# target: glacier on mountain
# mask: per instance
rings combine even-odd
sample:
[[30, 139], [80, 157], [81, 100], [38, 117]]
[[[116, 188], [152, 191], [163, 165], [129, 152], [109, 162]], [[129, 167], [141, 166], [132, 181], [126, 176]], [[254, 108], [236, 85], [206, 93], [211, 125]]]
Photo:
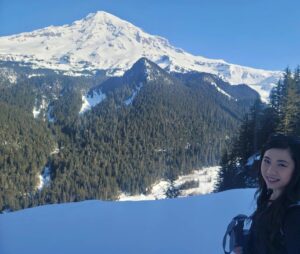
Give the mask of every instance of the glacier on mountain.
[[69, 25], [57, 26], [51, 26], [31, 32], [27, 32], [15, 35], [0, 37], [0, 60], [11, 61], [18, 61], [30, 63], [35, 67], [47, 68], [69, 72], [78, 72], [86, 70], [92, 71], [97, 70], [106, 70], [107, 74], [114, 76], [120, 76], [134, 64], [140, 57], [145, 57], [154, 62], [169, 72], [187, 72], [192, 71], [205, 72], [215, 74], [232, 84], [247, 84], [261, 95], [263, 99], [266, 99], [271, 89], [281, 77], [282, 72], [278, 71], [269, 71], [251, 68], [228, 63], [223, 60], [210, 59], [199, 56], [195, 56], [181, 49], [172, 46], [166, 39], [159, 36], [150, 35], [132, 24], [106, 12], [101, 11], [90, 14], [86, 17], [76, 21]]

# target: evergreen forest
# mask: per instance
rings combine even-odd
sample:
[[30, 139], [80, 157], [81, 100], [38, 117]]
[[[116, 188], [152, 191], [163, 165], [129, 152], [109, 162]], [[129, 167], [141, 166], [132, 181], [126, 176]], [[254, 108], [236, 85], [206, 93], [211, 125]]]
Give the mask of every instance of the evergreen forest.
[[287, 68], [282, 78], [272, 90], [269, 97], [269, 104], [263, 104], [260, 100], [256, 100], [249, 112], [245, 115], [240, 127], [237, 135], [233, 138], [228, 146], [223, 152], [220, 164], [221, 168], [218, 180], [215, 191], [222, 191], [235, 188], [256, 187], [258, 183], [259, 162], [260, 156], [260, 150], [271, 134], [278, 133], [295, 136], [300, 136], [300, 66], [293, 71]]
[[[155, 64], [145, 59], [141, 59], [121, 77], [109, 77], [100, 71], [93, 75], [84, 75], [77, 77], [67, 76], [53, 71], [40, 69], [35, 70], [12, 63], [0, 63], [0, 111], [0, 211], [14, 210], [46, 204], [80, 201], [90, 199], [115, 200], [122, 193], [135, 194], [148, 193], [154, 183], [162, 179], [171, 181], [182, 175], [205, 166], [219, 165], [223, 151], [227, 149], [232, 139], [238, 131], [240, 124], [251, 124], [254, 107], [246, 117], [248, 122], [243, 119], [259, 96], [255, 91], [244, 85], [232, 86], [214, 75], [203, 73], [192, 73], [180, 74], [168, 73]], [[100, 91], [106, 94], [106, 99], [85, 113], [80, 115], [83, 94], [94, 94]], [[48, 172], [50, 180], [40, 188], [41, 176]], [[17, 80], [13, 83], [3, 72], [4, 68], [6, 72]], [[222, 88], [228, 94], [220, 93], [215, 86]], [[278, 108], [263, 109], [274, 113]], [[273, 93], [274, 100], [281, 95]], [[287, 128], [279, 124], [273, 127]], [[295, 82], [290, 73], [290, 82]], [[256, 107], [265, 107], [257, 102]]]

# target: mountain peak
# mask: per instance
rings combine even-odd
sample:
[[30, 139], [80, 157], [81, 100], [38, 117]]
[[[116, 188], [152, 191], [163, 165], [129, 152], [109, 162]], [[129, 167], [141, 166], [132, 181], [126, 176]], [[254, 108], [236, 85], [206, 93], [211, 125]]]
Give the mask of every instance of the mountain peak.
[[104, 11], [96, 11], [98, 12], [88, 14], [85, 18], [77, 21], [77, 22], [88, 21], [92, 21], [98, 23], [107, 23], [116, 22], [121, 23], [119, 22], [125, 23], [129, 23], [121, 19], [114, 15]]
[[162, 70], [159, 66], [155, 64], [151, 61], [145, 57], [141, 57], [138, 61], [134, 63], [131, 69], [138, 68], [142, 68], [146, 70], [147, 69], [158, 68]]
[[102, 11], [90, 14], [83, 19], [76, 21], [70, 25], [56, 26], [52, 26], [37, 30], [32, 32], [9, 36], [0, 37], [0, 60], [8, 61], [25, 62], [37, 68], [45, 68], [73, 72], [104, 70], [111, 76], [121, 76], [132, 67], [135, 62], [142, 57], [145, 57], [169, 72], [176, 72], [183, 73], [193, 71], [210, 73], [217, 75], [226, 81], [232, 84], [239, 84], [243, 83], [249, 85], [261, 94], [268, 95], [269, 89], [281, 76], [281, 72], [261, 70], [230, 64], [222, 60], [209, 59], [199, 56], [195, 56], [171, 45], [167, 39], [157, 36], [148, 34], [138, 27], [109, 13]]
[[112, 14], [109, 13], [104, 11], [96, 11], [98, 12], [88, 14], [86, 17], [87, 18], [118, 18]]
[[139, 80], [140, 82], [144, 82], [155, 81], [162, 78], [164, 79], [166, 83], [170, 83], [172, 79], [169, 74], [163, 69], [145, 57], [142, 57], [135, 63], [133, 65], [129, 70], [125, 72], [124, 77], [125, 79], [130, 80]]
[[[88, 34], [90, 36], [86, 38], [89, 40], [96, 37], [99, 39], [101, 44], [104, 39], [111, 41], [117, 37], [125, 34], [121, 31], [127, 32], [129, 30], [137, 30], [140, 28], [135, 27], [130, 23], [119, 18], [109, 13], [103, 11], [99, 11], [95, 13], [91, 13], [84, 18], [76, 21], [70, 26], [73, 31], [81, 31], [84, 35]], [[112, 34], [115, 37], [111, 37]]]

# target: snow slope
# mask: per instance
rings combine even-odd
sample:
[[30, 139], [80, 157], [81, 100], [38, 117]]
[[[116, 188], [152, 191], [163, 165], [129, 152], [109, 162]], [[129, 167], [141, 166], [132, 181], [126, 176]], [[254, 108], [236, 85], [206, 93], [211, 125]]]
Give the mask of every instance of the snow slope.
[[116, 202], [88, 201], [76, 203], [44, 206], [0, 215], [0, 254], [18, 254], [22, 253], [39, 254], [80, 254], [84, 253], [93, 254], [103, 253], [108, 254], [164, 254], [168, 253], [177, 254], [223, 254], [221, 244], [223, 235], [226, 227], [233, 216], [242, 213], [250, 214], [254, 207], [253, 197], [254, 189], [244, 189], [242, 190], [232, 190], [220, 193], [184, 198], [152, 201], [132, 202]]
[[[198, 170], [194, 170], [192, 173], [185, 175], [180, 176], [174, 181], [173, 186], [179, 189], [179, 193], [178, 197], [182, 197], [200, 195], [207, 194], [213, 192], [215, 184], [216, 184], [220, 167], [218, 166], [214, 166], [210, 167], [202, 168]], [[171, 181], [161, 180], [153, 185], [148, 195], [134, 195], [130, 196], [123, 193], [119, 196], [119, 201], [135, 201], [152, 200], [163, 199], [167, 198], [166, 192], [171, 186]], [[195, 182], [198, 186], [181, 190], [180, 189], [181, 186], [191, 181]]]
[[92, 94], [82, 95], [82, 100], [83, 102], [81, 108], [79, 112], [79, 114], [82, 114], [89, 110], [100, 103], [106, 98], [106, 94], [102, 93], [101, 90], [97, 92], [95, 91], [94, 90]]
[[87, 17], [76, 21], [69, 25], [57, 26], [50, 26], [42, 29], [10, 36], [0, 37], [0, 60], [6, 60], [23, 61], [28, 63], [32, 63], [35, 67], [46, 67], [46, 68], [63, 70], [71, 72], [100, 69], [105, 70], [111, 75], [121, 75], [133, 65], [140, 57], [145, 57], [156, 63], [161, 67], [169, 71], [181, 72], [194, 71], [206, 72], [218, 75], [226, 81], [232, 84], [237, 84], [244, 83], [250, 86], [264, 97], [268, 94], [273, 85], [277, 82], [281, 75], [280, 71], [269, 71], [251, 68], [227, 63], [223, 60], [210, 59], [199, 56], [195, 56], [171, 45], [166, 39], [158, 36], [150, 35], [134, 25], [106, 12], [101, 11], [89, 14]]

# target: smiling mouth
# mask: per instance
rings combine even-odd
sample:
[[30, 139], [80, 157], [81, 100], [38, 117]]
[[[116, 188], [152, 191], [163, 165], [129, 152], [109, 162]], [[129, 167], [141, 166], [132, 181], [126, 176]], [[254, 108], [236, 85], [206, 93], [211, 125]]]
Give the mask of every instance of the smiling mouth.
[[280, 180], [281, 179], [270, 177], [266, 177], [267, 181], [271, 183], [279, 182]]

